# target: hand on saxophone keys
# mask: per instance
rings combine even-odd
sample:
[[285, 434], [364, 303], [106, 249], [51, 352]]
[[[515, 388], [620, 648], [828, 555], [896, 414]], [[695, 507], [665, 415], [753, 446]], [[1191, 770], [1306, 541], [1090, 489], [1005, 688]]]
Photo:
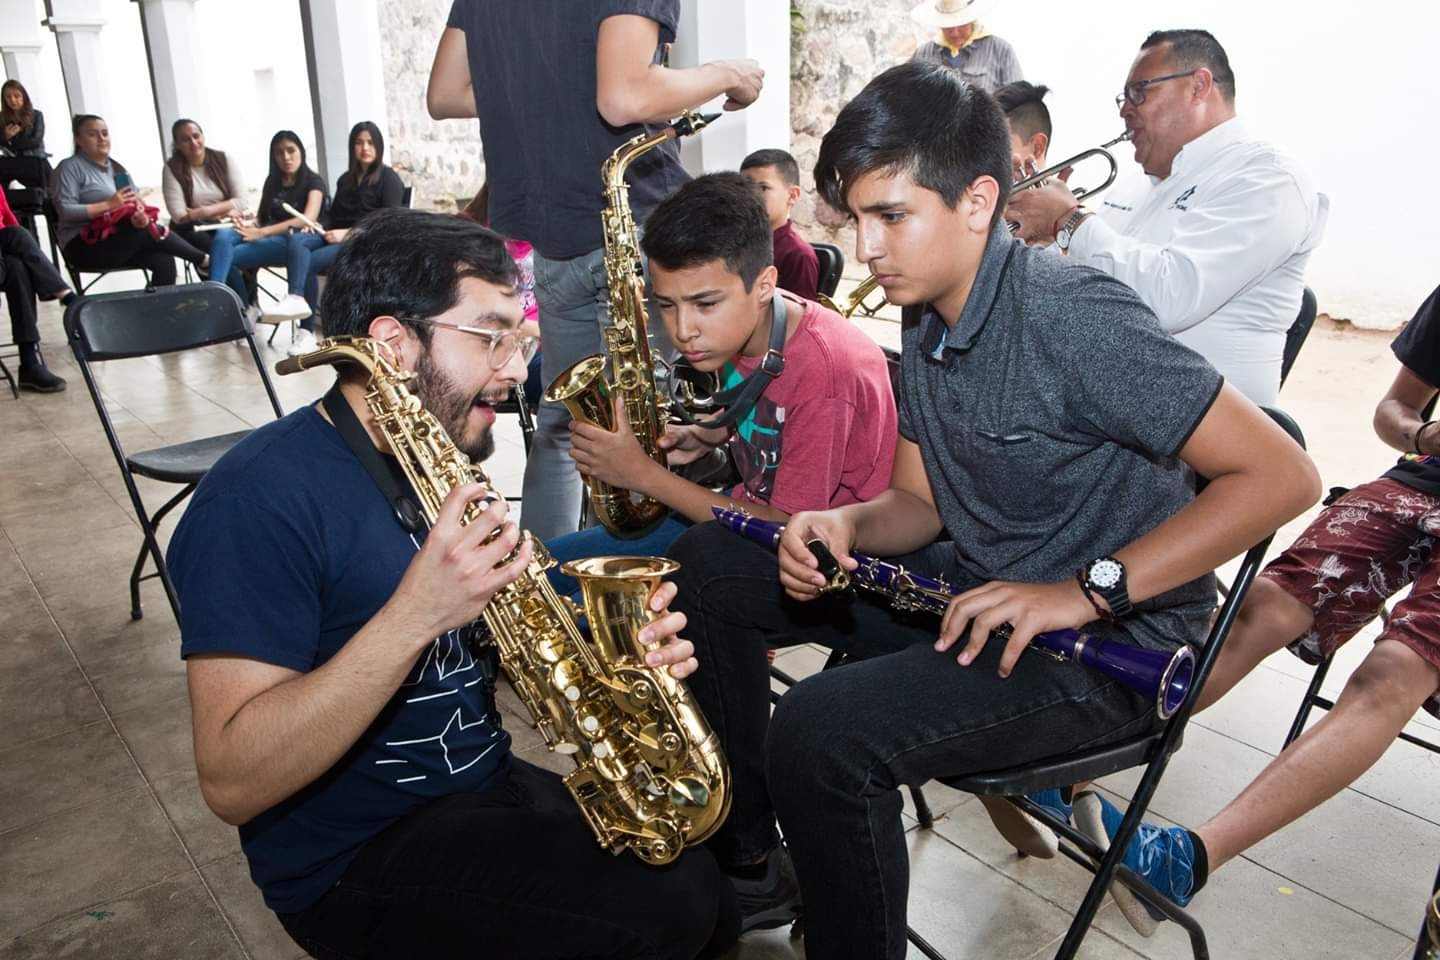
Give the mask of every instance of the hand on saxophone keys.
[[651, 611], [657, 614], [657, 618], [640, 631], [637, 638], [642, 645], [653, 648], [645, 656], [646, 665], [653, 667], [667, 667], [670, 675], [678, 679], [684, 679], [698, 670], [698, 662], [694, 655], [694, 648], [690, 641], [681, 639], [678, 635], [687, 623], [684, 613], [669, 610], [669, 605], [676, 597], [677, 587], [672, 582], [663, 582], [650, 597], [649, 606]]
[[1000, 676], [1008, 677], [1022, 653], [1037, 633], [1083, 626], [1096, 618], [1094, 608], [1075, 582], [1067, 580], [1059, 583], [1039, 584], [995, 581], [956, 595], [947, 606], [935, 646], [936, 651], [950, 650], [969, 627], [969, 639], [957, 657], [959, 664], [969, 666], [992, 639], [1005, 644], [998, 671]]
[[[413, 558], [386, 608], [413, 629], [404, 632], [426, 641], [477, 619], [497, 591], [516, 580], [525, 570], [533, 549], [527, 540], [522, 542], [519, 528], [507, 518], [508, 506], [504, 498], [491, 500], [492, 494], [483, 484], [473, 483], [455, 487], [445, 498], [419, 552]], [[472, 504], [484, 508], [467, 522], [461, 521]]]

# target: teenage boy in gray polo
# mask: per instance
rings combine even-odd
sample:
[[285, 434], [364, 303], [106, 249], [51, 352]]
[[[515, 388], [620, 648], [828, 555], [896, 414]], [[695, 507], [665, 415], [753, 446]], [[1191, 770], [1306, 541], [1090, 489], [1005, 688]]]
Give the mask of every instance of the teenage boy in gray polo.
[[[1007, 127], [994, 101], [935, 64], [911, 62], [881, 74], [843, 109], [821, 147], [815, 175], [822, 196], [857, 219], [857, 257], [905, 311], [897, 457], [889, 490], [870, 502], [790, 518], [777, 560], [714, 524], [698, 527], [677, 540], [679, 601], [702, 664], [690, 685], [731, 757], [764, 750], [764, 783], [735, 781], [732, 817], [710, 846], [745, 898], [770, 895], [777, 911], [795, 904], [774, 824], [778, 815], [804, 900], [808, 957], [904, 957], [908, 870], [899, 785], [1028, 762], [1152, 728], [1154, 704], [1100, 674], [1020, 653], [1038, 631], [1072, 628], [1158, 650], [1202, 640], [1214, 594], [1210, 571], [1315, 502], [1319, 478], [1305, 453], [1195, 353], [1163, 333], [1151, 311], [1123, 283], [1012, 241], [1001, 219], [1012, 171]], [[822, 580], [805, 542], [818, 536], [853, 571], [850, 550], [891, 557], [960, 587], [942, 622], [902, 619], [869, 600], [815, 599]], [[766, 729], [764, 647], [816, 641], [869, 658], [804, 680], [784, 695]], [[1009, 642], [985, 640], [1006, 622], [1014, 628]], [[1211, 480], [1199, 497], [1192, 495], [1194, 473]]]

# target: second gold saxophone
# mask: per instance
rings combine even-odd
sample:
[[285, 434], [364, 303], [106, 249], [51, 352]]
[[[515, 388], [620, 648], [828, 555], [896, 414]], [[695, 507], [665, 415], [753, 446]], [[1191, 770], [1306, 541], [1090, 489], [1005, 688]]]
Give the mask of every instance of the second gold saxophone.
[[[605, 341], [613, 378], [608, 384], [603, 373], [607, 357], [598, 354], [581, 359], [557, 376], [543, 395], [548, 402], [563, 402], [575, 420], [593, 423], [612, 432], [616, 427], [611, 396], [615, 390], [623, 397], [630, 425], [645, 454], [662, 466], [668, 466], [665, 452], [658, 446], [669, 415], [669, 399], [658, 391], [648, 335], [644, 277], [637, 231], [630, 208], [625, 173], [634, 160], [669, 141], [694, 134], [718, 116], [687, 113], [671, 125], [655, 133], [637, 135], [616, 149], [602, 166], [602, 177], [606, 199], [603, 221], [610, 325], [605, 331]], [[585, 478], [592, 511], [607, 530], [616, 535], [637, 534], [661, 519], [669, 509], [656, 499]]]
[[[651, 557], [606, 557], [577, 561], [562, 568], [581, 583], [591, 640], [577, 626], [578, 608], [555, 591], [545, 573], [554, 563], [542, 545], [523, 532], [534, 553], [522, 576], [495, 593], [481, 615], [514, 689], [551, 749], [570, 756], [578, 767], [563, 779], [602, 846], [616, 853], [628, 849], [647, 863], [673, 862], [685, 846], [701, 843], [724, 821], [731, 799], [729, 770], [716, 738], [683, 684], [665, 669], [646, 666], [638, 632], [654, 618], [647, 601], [662, 579], [679, 567], [673, 561]], [[283, 375], [322, 365], [356, 365], [370, 373], [365, 401], [420, 502], [422, 512], [432, 525], [446, 496], [457, 486], [476, 481], [496, 492], [485, 472], [454, 445], [439, 422], [404, 385], [412, 375], [397, 368], [388, 344], [374, 339], [339, 337], [321, 341], [314, 352], [279, 362], [276, 370]], [[472, 522], [484, 506], [470, 503], [461, 522]]]

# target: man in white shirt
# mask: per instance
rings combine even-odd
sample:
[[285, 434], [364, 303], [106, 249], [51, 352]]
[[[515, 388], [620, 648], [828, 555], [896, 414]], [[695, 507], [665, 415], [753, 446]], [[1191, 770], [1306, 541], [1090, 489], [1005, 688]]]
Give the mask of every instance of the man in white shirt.
[[1248, 137], [1234, 111], [1235, 80], [1225, 52], [1212, 35], [1199, 29], [1153, 32], [1142, 45], [1117, 102], [1146, 178], [1106, 194], [1098, 216], [1077, 201], [1066, 185], [1057, 180], [1038, 189], [1013, 192], [1005, 217], [1021, 224], [1019, 235], [1029, 243], [1056, 243], [1063, 253], [1128, 283], [1156, 313], [1163, 327], [1209, 360], [1233, 384], [1257, 404], [1276, 402], [1286, 332], [1300, 309], [1305, 264], [1321, 238], [1328, 213], [1328, 198], [1314, 190], [1307, 177], [1275, 147]]

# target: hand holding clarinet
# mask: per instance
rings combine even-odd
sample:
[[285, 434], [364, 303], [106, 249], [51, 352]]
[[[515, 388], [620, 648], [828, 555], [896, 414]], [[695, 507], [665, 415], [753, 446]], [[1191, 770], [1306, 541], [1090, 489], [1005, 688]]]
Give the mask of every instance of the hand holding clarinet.
[[[718, 521], [740, 534], [779, 551], [781, 585], [792, 598], [804, 601], [846, 589], [850, 582], [887, 598], [896, 609], [929, 612], [943, 617], [936, 650], [949, 650], [968, 627], [971, 637], [957, 659], [968, 666], [991, 638], [1007, 643], [999, 672], [1007, 677], [1024, 649], [1034, 649], [1062, 661], [1079, 663], [1101, 672], [1154, 701], [1159, 718], [1166, 719], [1185, 701], [1196, 660], [1188, 644], [1166, 653], [1082, 633], [1074, 628], [1096, 619], [1089, 600], [1075, 583], [1039, 584], [992, 582], [964, 592], [896, 564], [852, 552], [856, 531], [843, 512], [798, 513], [784, 526], [754, 518], [740, 510], [713, 508]], [[1072, 591], [1084, 608], [1068, 597]]]

